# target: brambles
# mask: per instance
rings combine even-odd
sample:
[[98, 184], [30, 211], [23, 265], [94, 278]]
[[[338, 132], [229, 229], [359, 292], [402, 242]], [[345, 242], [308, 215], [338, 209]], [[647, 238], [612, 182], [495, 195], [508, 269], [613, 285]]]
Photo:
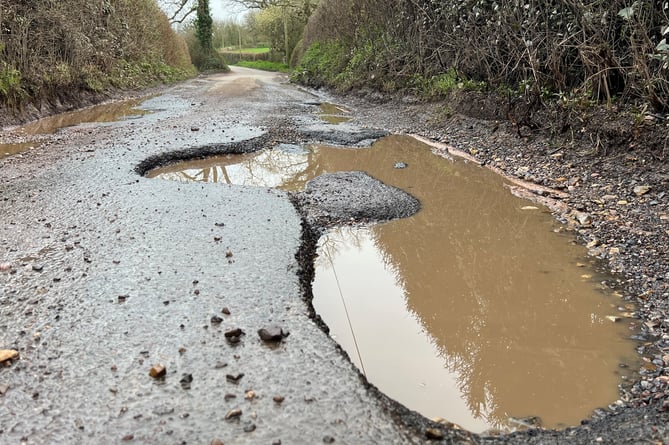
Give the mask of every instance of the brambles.
[[184, 78], [192, 74], [193, 70], [185, 43], [173, 32], [167, 19], [154, 0], [125, 1], [121, 0], [106, 0], [91, 2], [84, 0], [65, 0], [57, 2], [42, 0], [28, 2], [16, 0], [0, 0], [0, 106], [17, 109], [28, 101], [39, 107], [42, 102], [60, 102], [86, 91], [101, 92], [111, 88], [131, 88]]
[[[393, 85], [400, 90], [416, 92], [425, 97], [441, 96], [454, 85], [485, 86], [496, 90], [503, 88], [542, 100], [554, 94], [587, 95], [597, 101], [610, 104], [616, 99], [647, 102], [657, 111], [669, 111], [669, 3], [646, 0], [632, 2], [625, 0], [582, 2], [571, 0], [504, 2], [488, 0], [395, 0], [388, 2], [377, 0], [323, 0], [309, 22], [305, 35], [305, 47], [335, 41], [345, 47], [346, 68], [350, 72], [336, 84], [343, 89], [360, 82], [377, 87]], [[452, 83], [448, 76], [453, 69], [458, 79]], [[330, 17], [339, 17], [335, 24]]]

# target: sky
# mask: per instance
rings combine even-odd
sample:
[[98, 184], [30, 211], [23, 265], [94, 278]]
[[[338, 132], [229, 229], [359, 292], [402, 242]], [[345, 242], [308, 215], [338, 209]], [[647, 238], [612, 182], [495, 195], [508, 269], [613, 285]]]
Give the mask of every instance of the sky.
[[229, 1], [221, 0], [210, 0], [210, 9], [213, 20], [219, 20], [234, 19], [238, 18], [241, 20], [246, 9], [242, 5], [235, 4]]
[[[210, 11], [213, 19], [217, 21], [222, 21], [231, 19], [234, 20], [242, 21], [244, 14], [247, 10], [245, 7], [237, 3], [233, 0], [209, 0]], [[169, 13], [169, 11], [173, 11], [175, 9], [169, 5], [177, 3], [175, 0], [158, 0], [158, 4]]]

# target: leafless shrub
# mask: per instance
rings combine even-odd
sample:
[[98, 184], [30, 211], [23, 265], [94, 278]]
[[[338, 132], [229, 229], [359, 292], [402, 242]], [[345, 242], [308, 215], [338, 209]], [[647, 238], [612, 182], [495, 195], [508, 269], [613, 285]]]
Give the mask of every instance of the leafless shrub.
[[490, 88], [502, 88], [533, 95], [583, 95], [610, 103], [617, 98], [646, 101], [658, 110], [669, 111], [669, 47], [666, 40], [669, 29], [669, 3], [650, 0], [596, 0], [585, 2], [578, 0], [396, 0], [389, 2], [378, 0], [345, 1], [323, 0], [308, 26], [304, 43], [343, 38], [353, 50], [365, 44], [365, 36], [373, 35], [376, 45], [382, 40], [390, 44], [378, 46], [384, 53], [389, 76], [398, 78], [418, 74], [426, 78], [439, 75], [453, 69], [464, 78], [485, 81]]

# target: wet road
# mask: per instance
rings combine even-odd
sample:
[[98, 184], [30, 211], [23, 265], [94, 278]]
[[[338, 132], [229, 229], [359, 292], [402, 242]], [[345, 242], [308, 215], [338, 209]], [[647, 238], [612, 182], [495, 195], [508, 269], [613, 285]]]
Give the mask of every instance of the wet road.
[[[336, 141], [349, 146], [377, 137], [349, 122], [337, 127], [341, 132], [329, 135], [313, 104], [322, 99], [287, 83], [285, 76], [235, 68], [232, 74], [198, 78], [163, 91], [142, 105], [153, 112], [124, 122], [82, 125], [61, 130], [38, 149], [0, 160], [0, 349], [19, 350], [20, 359], [0, 366], [0, 444], [80, 443], [209, 444], [217, 439], [226, 444], [420, 444], [443, 434], [457, 442], [500, 443], [590, 443], [599, 439], [639, 441], [665, 434], [666, 427], [647, 411], [626, 411], [611, 420], [561, 432], [533, 432], [517, 436], [479, 438], [462, 432], [427, 430], [436, 426], [389, 401], [367, 385], [338, 347], [309, 317], [311, 309], [303, 299], [297, 255], [304, 243], [300, 217], [284, 192], [263, 188], [195, 183], [188, 184], [144, 178], [136, 172], [170, 159], [227, 151], [233, 144], [243, 152], [280, 142]], [[274, 323], [291, 334], [278, 345], [266, 345], [258, 336], [257, 329]], [[152, 379], [148, 372], [155, 363], [167, 366], [164, 379]], [[236, 344], [224, 335], [237, 327], [245, 332]], [[301, 129], [300, 141], [286, 137], [291, 127]]]
[[[179, 183], [142, 178], [134, 168], [150, 155], [206, 145], [225, 143], [260, 136], [281, 119], [316, 123], [318, 117], [304, 112], [313, 96], [287, 85], [284, 77], [235, 68], [234, 74], [201, 78], [176, 86], [143, 104], [154, 112], [137, 119], [112, 124], [80, 126], [62, 130], [51, 144], [21, 156], [0, 160], [0, 263], [12, 269], [0, 272], [0, 349], [18, 349], [21, 359], [0, 370], [0, 443], [208, 443], [217, 438], [227, 444], [286, 443], [412, 443], [420, 440], [396, 422], [381, 400], [365, 388], [353, 366], [338, 350], [336, 344], [307, 317], [308, 307], [302, 299], [295, 255], [300, 245], [300, 218], [284, 192], [260, 188]], [[282, 344], [272, 347], [263, 343], [255, 332], [273, 322], [291, 333]], [[155, 380], [148, 376], [150, 368], [157, 362], [167, 366], [166, 378]], [[238, 327], [246, 333], [236, 345], [227, 340], [224, 333]]]

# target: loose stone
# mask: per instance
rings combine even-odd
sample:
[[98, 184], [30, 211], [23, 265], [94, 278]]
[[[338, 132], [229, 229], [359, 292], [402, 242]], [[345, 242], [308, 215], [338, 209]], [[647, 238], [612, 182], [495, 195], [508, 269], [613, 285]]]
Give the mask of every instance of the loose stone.
[[226, 375], [226, 378], [229, 382], [237, 384], [244, 376], [243, 372], [238, 374], [230, 374]]
[[278, 404], [281, 404], [286, 399], [282, 396], [274, 396], [273, 399], [274, 402]]
[[210, 445], [224, 445], [223, 441], [219, 439], [215, 439], [211, 441]]
[[225, 419], [228, 420], [239, 418], [242, 414], [242, 410], [238, 408], [231, 410], [225, 415]]
[[280, 342], [284, 338], [288, 336], [288, 333], [281, 328], [280, 326], [276, 325], [269, 325], [258, 330], [258, 334], [261, 339], [266, 342]]
[[15, 350], [0, 350], [0, 363], [2, 363], [15, 359], [19, 357], [19, 352]]
[[152, 378], [161, 378], [165, 376], [166, 374], [166, 368], [164, 365], [160, 364], [156, 364], [150, 369], [149, 374]]
[[250, 433], [256, 430], [256, 425], [253, 423], [251, 423], [244, 426], [243, 431], [247, 433]]
[[183, 374], [182, 379], [181, 377], [180, 383], [183, 389], [190, 389], [191, 387], [191, 383], [193, 382], [193, 378], [192, 374]]
[[442, 431], [438, 429], [434, 428], [427, 428], [425, 432], [426, 437], [431, 440], [442, 440], [444, 439], [444, 435]]
[[214, 324], [219, 324], [223, 322], [223, 319], [221, 317], [217, 316], [212, 316], [211, 319], [211, 323]]

